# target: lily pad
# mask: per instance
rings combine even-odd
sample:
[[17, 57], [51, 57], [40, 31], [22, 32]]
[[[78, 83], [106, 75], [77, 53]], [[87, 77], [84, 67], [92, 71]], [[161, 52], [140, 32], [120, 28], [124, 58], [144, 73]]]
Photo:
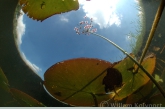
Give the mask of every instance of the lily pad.
[[110, 95], [106, 94], [105, 95], [104, 85], [102, 85], [103, 79], [106, 75], [107, 71], [107, 68], [111, 67], [113, 65], [109, 62], [105, 62], [107, 61], [97, 59], [89, 58], [78, 58], [69, 60], [57, 63], [49, 68], [45, 73], [44, 76], [44, 85], [47, 91], [55, 98], [60, 101], [71, 105], [78, 106], [96, 106], [101, 102], [110, 98]]
[[153, 88], [153, 84], [152, 81], [149, 81], [148, 83], [138, 90], [129, 96], [126, 101], [126, 104], [130, 104], [137, 103], [141, 100], [142, 102], [144, 98], [145, 97], [150, 93]]
[[1, 68], [0, 69], [0, 88], [1, 90], [5, 90], [5, 91], [9, 92], [10, 90], [8, 86], [9, 86], [8, 81]]
[[23, 92], [19, 90], [12, 88], [10, 90], [12, 94], [16, 100], [20, 105], [21, 106], [28, 106], [29, 108], [29, 106], [33, 107], [31, 106], [36, 107], [37, 106], [38, 108], [38, 106], [42, 107], [45, 106], [41, 103], [37, 101], [37, 100]]
[[1, 107], [8, 106], [17, 106], [19, 105], [14, 105], [17, 103], [13, 103], [13, 97], [11, 96], [10, 89], [8, 83], [8, 81], [6, 77], [1, 68], [0, 69], [0, 105]]
[[146, 106], [155, 107], [165, 107], [165, 98], [160, 94], [158, 94], [153, 96], [146, 102]]
[[165, 90], [165, 67], [162, 72], [161, 79], [162, 77], [161, 81], [163, 78], [163, 82], [161, 82], [162, 84], [161, 83], [162, 87], [164, 87]]
[[[139, 68], [138, 72], [137, 74], [133, 74], [133, 69], [134, 71], [137, 67], [138, 66], [133, 64], [135, 63], [129, 58], [127, 58], [125, 59], [119, 63], [114, 66], [114, 68], [118, 69], [121, 73], [123, 78], [123, 84], [124, 84], [120, 91], [119, 90], [118, 95], [116, 95], [114, 99], [117, 100], [121, 100], [126, 97], [128, 96], [144, 85], [150, 80], [148, 76]], [[142, 62], [142, 66], [152, 75], [153, 72], [155, 68], [156, 58], [155, 56], [152, 56], [147, 58]]]
[[26, 12], [29, 17], [34, 19], [43, 21], [44, 20], [49, 17], [56, 14], [59, 14], [73, 10], [77, 10], [79, 7], [79, 5], [78, 0], [20, 0], [19, 2], [22, 7], [22, 9], [24, 12], [25, 14]]

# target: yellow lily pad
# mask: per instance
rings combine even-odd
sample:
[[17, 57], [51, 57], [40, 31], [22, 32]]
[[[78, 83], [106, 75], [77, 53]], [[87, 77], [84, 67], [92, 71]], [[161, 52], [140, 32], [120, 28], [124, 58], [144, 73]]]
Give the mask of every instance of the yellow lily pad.
[[33, 19], [40, 20], [42, 21], [51, 16], [57, 14], [59, 14], [73, 10], [77, 10], [79, 7], [79, 5], [78, 0], [20, 0], [19, 2], [22, 7], [22, 11], [23, 10], [25, 14], [26, 12], [28, 16]]
[[[118, 69], [121, 73], [123, 78], [123, 86], [119, 92], [118, 91], [118, 95], [116, 95], [114, 99], [117, 100], [121, 100], [126, 97], [128, 96], [144, 85], [151, 79], [139, 68], [138, 73], [133, 75], [133, 69], [136, 69], [137, 67], [138, 66], [133, 64], [135, 63], [129, 58], [127, 58], [125, 59], [119, 63], [114, 66], [114, 68]], [[151, 56], [153, 57], [149, 57], [145, 59], [142, 63], [142, 65], [147, 71], [149, 74], [150, 72], [151, 76], [155, 68], [156, 60], [156, 56]]]

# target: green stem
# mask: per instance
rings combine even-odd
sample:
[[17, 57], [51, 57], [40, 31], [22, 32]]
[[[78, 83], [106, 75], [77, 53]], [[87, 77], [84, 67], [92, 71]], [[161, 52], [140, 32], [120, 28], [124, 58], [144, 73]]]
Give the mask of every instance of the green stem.
[[[157, 12], [155, 16], [155, 18], [153, 22], [152, 26], [148, 39], [144, 48], [144, 50], [141, 57], [139, 61], [139, 64], [141, 64], [144, 58], [147, 51], [152, 40], [156, 29], [162, 14], [165, 4], [165, 0], [161, 0], [160, 6], [158, 8]], [[137, 69], [138, 71], [138, 68]]]
[[95, 95], [96, 94], [90, 93], [92, 96], [94, 100], [95, 107], [98, 107], [98, 104], [97, 99]]
[[152, 81], [162, 94], [164, 97], [165, 99], [165, 93], [161, 87], [154, 78], [154, 77], [147, 72], [143, 67], [144, 66], [142, 66], [131, 56], [119, 46], [107, 38], [101, 35], [88, 31], [88, 32], [92, 34], [100, 37], [104, 39], [113, 45], [125, 54], [134, 62], [142, 69], [145, 73]]

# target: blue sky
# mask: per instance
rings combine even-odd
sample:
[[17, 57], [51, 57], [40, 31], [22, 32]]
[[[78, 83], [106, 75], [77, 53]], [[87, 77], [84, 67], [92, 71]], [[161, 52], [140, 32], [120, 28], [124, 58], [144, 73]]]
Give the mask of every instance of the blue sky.
[[36, 21], [29, 18], [24, 14], [18, 17], [17, 35], [18, 35], [17, 43], [19, 47], [20, 53], [23, 59], [27, 64], [30, 67], [42, 78], [45, 71], [51, 66], [59, 61], [63, 61], [69, 59], [83, 57], [93, 58], [97, 58], [112, 62], [118, 61], [125, 57], [125, 55], [112, 45], [106, 41], [96, 36], [92, 35], [77, 35], [75, 31], [74, 32], [74, 27], [78, 25], [80, 21], [84, 20], [83, 17], [86, 16], [94, 19], [93, 26], [94, 24], [94, 28], [97, 28], [97, 33], [106, 37], [113, 41], [124, 49], [128, 52], [131, 53], [130, 44], [132, 39], [129, 35], [130, 32], [137, 34], [136, 31], [139, 25], [137, 20], [139, 19], [138, 14], [137, 5], [134, 0], [93, 0], [89, 1], [83, 0], [79, 0], [80, 6], [79, 10], [52, 16], [42, 22]]

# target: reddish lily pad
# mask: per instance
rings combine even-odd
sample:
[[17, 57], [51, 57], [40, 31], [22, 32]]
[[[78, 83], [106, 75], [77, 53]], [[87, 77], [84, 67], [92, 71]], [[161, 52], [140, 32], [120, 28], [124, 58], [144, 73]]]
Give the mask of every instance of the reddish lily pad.
[[[129, 58], [127, 58], [125, 59], [119, 63], [114, 66], [114, 68], [118, 69], [121, 73], [123, 78], [123, 84], [124, 84], [120, 91], [119, 90], [118, 95], [116, 95], [114, 99], [117, 100], [121, 100], [126, 97], [128, 96], [144, 85], [150, 80], [148, 76], [140, 69], [139, 68], [138, 73], [133, 75], [133, 69], [136, 69], [137, 67], [138, 66], [133, 64], [135, 63]], [[151, 76], [154, 71], [156, 62], [156, 56], [152, 56], [147, 58], [142, 62], [142, 66], [148, 71], [149, 74], [150, 72]]]
[[104, 85], [102, 85], [103, 78], [105, 77], [107, 72], [107, 68], [111, 67], [113, 65], [109, 62], [105, 62], [107, 61], [97, 59], [89, 58], [78, 58], [76, 59], [72, 59], [57, 63], [49, 68], [45, 73], [44, 76], [44, 85], [46, 89], [53, 97], [62, 102], [77, 106], [90, 106], [97, 105], [101, 102], [110, 98], [110, 95], [106, 94], [105, 95]]
[[29, 17], [34, 19], [43, 21], [44, 20], [49, 17], [56, 14], [59, 14], [73, 10], [77, 10], [79, 7], [79, 5], [78, 0], [20, 0], [19, 2], [22, 7], [22, 9], [24, 12], [25, 14], [26, 12]]

